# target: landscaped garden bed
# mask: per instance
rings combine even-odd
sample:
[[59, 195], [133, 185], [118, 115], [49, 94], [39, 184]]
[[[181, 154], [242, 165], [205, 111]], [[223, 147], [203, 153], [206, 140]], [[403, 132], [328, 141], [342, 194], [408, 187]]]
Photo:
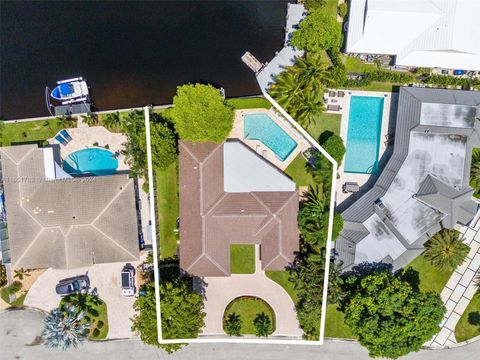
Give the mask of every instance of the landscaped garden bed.
[[107, 307], [104, 301], [97, 297], [91, 294], [72, 294], [62, 299], [58, 308], [62, 308], [64, 304], [71, 304], [77, 307], [78, 311], [84, 311], [86, 317], [81, 321], [90, 323], [90, 328], [88, 338], [91, 340], [98, 340], [105, 339], [108, 334], [108, 326]]
[[262, 299], [255, 297], [240, 297], [233, 300], [227, 307], [224, 313], [224, 330], [226, 325], [227, 317], [232, 314], [235, 314], [239, 316], [242, 322], [240, 334], [243, 335], [251, 335], [255, 334], [256, 330], [254, 325], [254, 321], [260, 313], [264, 313], [271, 319], [272, 325], [272, 332], [275, 332], [275, 315], [273, 309]]
[[456, 326], [455, 331], [455, 335], [457, 342], [462, 342], [473, 338], [480, 335], [480, 291], [477, 292], [467, 307], [459, 321]]

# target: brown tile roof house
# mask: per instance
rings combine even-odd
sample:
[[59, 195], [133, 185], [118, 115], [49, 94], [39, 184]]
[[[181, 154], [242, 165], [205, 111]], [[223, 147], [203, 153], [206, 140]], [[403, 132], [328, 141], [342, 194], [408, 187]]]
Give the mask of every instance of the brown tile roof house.
[[45, 164], [48, 160], [43, 149], [33, 144], [0, 148], [2, 170], [10, 252], [12, 268], [72, 268], [86, 266], [97, 263], [132, 261], [137, 260], [139, 256], [134, 186], [133, 180], [126, 175], [119, 175], [48, 180]]
[[282, 270], [292, 262], [299, 245], [297, 219], [299, 196], [294, 183], [284, 174], [239, 141], [228, 141], [221, 144], [180, 142], [180, 247], [179, 251], [180, 265], [183, 270], [195, 276], [230, 276], [230, 244], [259, 244], [262, 270]]

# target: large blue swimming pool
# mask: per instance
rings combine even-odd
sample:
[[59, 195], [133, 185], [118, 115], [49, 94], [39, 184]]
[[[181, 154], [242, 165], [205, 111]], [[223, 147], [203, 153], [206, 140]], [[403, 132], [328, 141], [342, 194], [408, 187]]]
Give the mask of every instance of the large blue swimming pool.
[[66, 159], [64, 160], [63, 165], [64, 170], [71, 175], [93, 174], [98, 176], [115, 174], [118, 167], [118, 160], [115, 158], [113, 153], [107, 150], [96, 148], [89, 148], [74, 152], [68, 155]]
[[244, 116], [244, 138], [252, 140], [259, 140], [266, 146], [271, 149], [280, 160], [283, 161], [288, 157], [297, 146], [297, 143], [272, 119], [266, 114], [248, 114]]
[[345, 161], [344, 166], [344, 171], [349, 173], [378, 174], [378, 161], [384, 102], [384, 98], [379, 97], [351, 96], [350, 104]]

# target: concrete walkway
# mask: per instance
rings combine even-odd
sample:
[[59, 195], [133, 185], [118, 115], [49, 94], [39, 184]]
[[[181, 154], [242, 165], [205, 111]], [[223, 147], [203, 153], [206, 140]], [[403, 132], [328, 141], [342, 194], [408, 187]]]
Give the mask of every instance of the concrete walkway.
[[[271, 306], [275, 314], [276, 320], [276, 330], [272, 336], [279, 336], [299, 338], [303, 333], [299, 326], [297, 319], [293, 301], [285, 290], [275, 282], [269, 279], [261, 269], [261, 265], [258, 254], [259, 250], [256, 245], [256, 270], [254, 274], [248, 275], [232, 275], [229, 277], [207, 277], [203, 278], [204, 283], [205, 299], [204, 303], [206, 315], [205, 320], [205, 325], [202, 331], [202, 335], [225, 335], [223, 328], [223, 314], [228, 304], [233, 300], [241, 296], [253, 296], [261, 298]], [[197, 282], [195, 287], [203, 286]]]
[[465, 311], [477, 290], [476, 285], [473, 280], [476, 273], [480, 267], [480, 221], [474, 228], [464, 227], [462, 232], [464, 233], [463, 239], [470, 247], [470, 251], [462, 265], [455, 270], [446, 285], [441, 294], [442, 299], [447, 310], [445, 317], [441, 325], [441, 331], [429, 342], [425, 345], [433, 347], [440, 347], [451, 346], [457, 343], [454, 332], [456, 326], [462, 315]]

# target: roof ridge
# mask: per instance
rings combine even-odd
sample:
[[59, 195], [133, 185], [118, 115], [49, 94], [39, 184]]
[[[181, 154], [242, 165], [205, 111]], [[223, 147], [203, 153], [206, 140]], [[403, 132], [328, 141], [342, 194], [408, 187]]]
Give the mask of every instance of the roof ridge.
[[132, 253], [117, 242], [98, 228], [93, 224], [87, 225], [89, 224], [85, 224], [82, 226], [90, 226], [112, 242], [114, 244], [125, 252], [129, 254], [134, 258], [138, 258], [138, 256]]

